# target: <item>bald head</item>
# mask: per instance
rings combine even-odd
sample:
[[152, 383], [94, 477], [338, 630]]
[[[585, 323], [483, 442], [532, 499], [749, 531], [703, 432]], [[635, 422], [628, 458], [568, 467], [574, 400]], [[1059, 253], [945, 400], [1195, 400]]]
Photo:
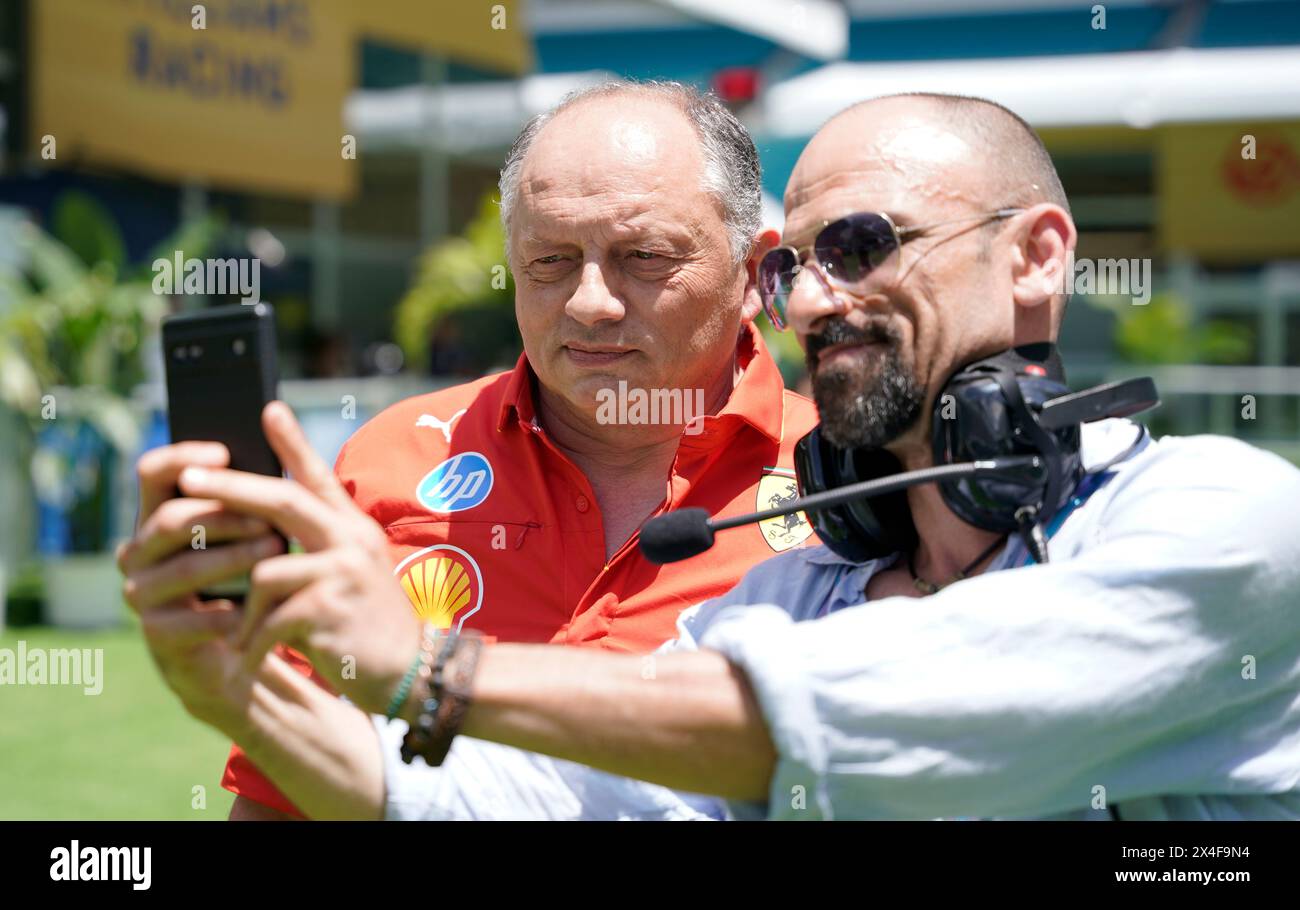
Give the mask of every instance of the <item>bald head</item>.
[[[787, 300], [787, 316], [809, 352], [815, 394], [824, 423], [858, 446], [892, 439], [923, 454], [926, 405], [958, 367], [1015, 345], [1055, 340], [1065, 306], [1059, 280], [1077, 235], [1054, 166], [1037, 136], [1019, 117], [993, 102], [955, 96], [895, 95], [857, 104], [828, 121], [805, 147], [786, 187], [783, 244], [802, 251], [815, 244], [828, 226], [856, 213], [885, 213], [897, 225], [900, 241], [863, 276], [848, 284], [822, 266], [822, 281], [795, 281]], [[833, 262], [844, 229], [822, 242]]]
[[[974, 97], [928, 93], [908, 93], [876, 99], [874, 103], [889, 101], [928, 108], [954, 134], [961, 137], [976, 158], [976, 163], [994, 197], [988, 201], [993, 206], [1026, 206], [1039, 202], [1051, 202], [1069, 212], [1068, 201], [1054, 164], [1040, 137], [1026, 121], [1009, 109], [993, 101]], [[873, 100], [858, 104], [867, 114]]]
[[[1027, 208], [1044, 202], [1058, 207], [1069, 217], [1069, 203], [1050, 155], [1032, 127], [1014, 112], [996, 102], [973, 97], [928, 93], [903, 93], [862, 101], [833, 116], [811, 139], [791, 176], [786, 193], [787, 230], [793, 212], [796, 230], [802, 225], [797, 213], [815, 198], [821, 213], [838, 185], [849, 198], [864, 181], [872, 181], [883, 196], [881, 208], [914, 225], [920, 208], [930, 213], [987, 212], [1010, 207]], [[1053, 300], [1053, 329], [1059, 328], [1068, 297], [1062, 294]], [[984, 237], [1000, 227], [995, 220], [979, 231]], [[854, 208], [846, 200], [843, 215]]]
[[[888, 153], [899, 167], [930, 178], [962, 179], [962, 190], [977, 190], [983, 195], [971, 199], [986, 208], [1023, 207], [1047, 201], [1069, 212], [1069, 203], [1050, 155], [1032, 127], [1015, 113], [994, 101], [964, 96], [923, 93], [905, 93], [872, 99], [853, 105], [830, 119], [809, 142], [809, 150], [816, 148], [818, 156], [804, 155], [799, 164], [820, 165], [822, 170], [851, 163], [848, 159], [866, 152], [864, 138], [894, 124], [902, 125], [883, 141], [880, 150]], [[808, 191], [797, 168], [789, 188], [797, 192]]]

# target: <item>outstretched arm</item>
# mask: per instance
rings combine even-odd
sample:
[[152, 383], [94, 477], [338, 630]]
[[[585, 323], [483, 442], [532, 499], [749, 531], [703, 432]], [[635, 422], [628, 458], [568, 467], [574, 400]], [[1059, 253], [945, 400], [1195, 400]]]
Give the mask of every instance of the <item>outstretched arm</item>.
[[[465, 719], [464, 734], [546, 754], [680, 790], [717, 795], [735, 800], [762, 800], [766, 797], [776, 758], [764, 721], [744, 675], [717, 652], [669, 653], [646, 658], [558, 647], [501, 644], [484, 648], [474, 687], [474, 701]], [[408, 709], [408, 720], [414, 719], [414, 702]]]

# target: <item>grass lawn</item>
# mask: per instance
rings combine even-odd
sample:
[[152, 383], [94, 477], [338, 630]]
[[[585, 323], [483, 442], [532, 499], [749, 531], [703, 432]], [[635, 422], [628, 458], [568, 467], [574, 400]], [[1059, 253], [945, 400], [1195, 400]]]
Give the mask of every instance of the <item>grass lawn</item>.
[[[131, 819], [220, 820], [226, 817], [234, 797], [219, 785], [229, 744], [221, 735], [191, 719], [163, 683], [134, 624], [113, 631], [85, 632], [36, 627], [11, 628], [0, 634], [0, 648], [16, 651], [18, 640], [25, 640], [28, 649], [103, 648], [103, 688], [99, 695], [87, 695], [80, 686], [34, 685], [0, 685], [0, 819]], [[203, 786], [206, 806], [196, 809], [195, 786]]]

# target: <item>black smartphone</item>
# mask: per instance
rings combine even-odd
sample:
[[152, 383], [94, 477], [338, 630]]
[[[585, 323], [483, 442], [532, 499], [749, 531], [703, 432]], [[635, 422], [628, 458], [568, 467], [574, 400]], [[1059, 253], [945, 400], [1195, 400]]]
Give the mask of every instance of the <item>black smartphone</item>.
[[[250, 305], [238, 304], [171, 316], [161, 323], [171, 441], [199, 440], [221, 442], [229, 449], [232, 469], [282, 477], [282, 466], [263, 433], [261, 415], [265, 405], [277, 397], [278, 377], [274, 312], [270, 305], [262, 302]], [[247, 590], [247, 576], [202, 592], [203, 599], [222, 597], [240, 601]]]

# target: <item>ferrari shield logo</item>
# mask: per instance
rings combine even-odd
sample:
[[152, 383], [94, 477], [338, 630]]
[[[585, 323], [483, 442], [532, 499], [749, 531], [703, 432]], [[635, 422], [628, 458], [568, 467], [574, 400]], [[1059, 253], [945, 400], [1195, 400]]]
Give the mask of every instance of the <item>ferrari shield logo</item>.
[[[768, 519], [759, 522], [759, 529], [768, 545], [777, 553], [799, 545], [812, 534], [812, 528], [803, 511], [792, 514]], [[764, 471], [757, 488], [756, 511], [779, 507], [795, 500], [798, 495], [796, 478], [793, 470], [776, 467], [767, 467]]]

